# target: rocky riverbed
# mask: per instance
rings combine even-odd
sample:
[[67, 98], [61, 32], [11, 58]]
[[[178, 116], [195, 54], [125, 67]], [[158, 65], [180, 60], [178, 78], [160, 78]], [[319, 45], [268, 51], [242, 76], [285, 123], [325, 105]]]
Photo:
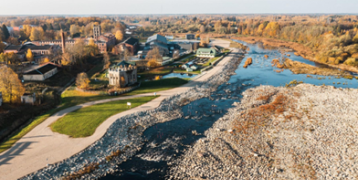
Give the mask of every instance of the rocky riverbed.
[[[131, 160], [132, 157], [141, 150], [148, 140], [146, 136], [143, 136], [143, 132], [148, 128], [158, 123], [166, 122], [183, 117], [189, 116], [182, 111], [182, 107], [196, 100], [206, 97], [210, 97], [211, 93], [217, 89], [217, 87], [227, 81], [234, 72], [243, 57], [243, 53], [237, 53], [224, 67], [225, 70], [216, 74], [209, 80], [201, 83], [191, 89], [187, 92], [170, 97], [163, 101], [159, 107], [150, 111], [140, 112], [120, 118], [114, 123], [110, 127], [102, 138], [81, 152], [63, 161], [56, 164], [49, 165], [45, 168], [22, 178], [23, 179], [96, 179], [109, 173], [113, 173], [117, 171], [118, 164]], [[159, 154], [154, 154], [150, 157], [142, 157], [153, 159], [158, 158]], [[202, 116], [208, 116], [209, 113]]]
[[241, 103], [235, 102], [233, 107], [209, 129], [203, 133], [205, 137], [200, 139], [179, 158], [173, 164], [167, 179], [269, 179], [273, 178], [282, 179], [356, 179], [358, 172], [358, 149], [357, 136], [358, 123], [357, 106], [358, 90], [337, 88], [330, 86], [318, 86], [306, 84], [301, 84], [295, 87], [288, 88], [267, 86], [260, 86], [244, 91]]

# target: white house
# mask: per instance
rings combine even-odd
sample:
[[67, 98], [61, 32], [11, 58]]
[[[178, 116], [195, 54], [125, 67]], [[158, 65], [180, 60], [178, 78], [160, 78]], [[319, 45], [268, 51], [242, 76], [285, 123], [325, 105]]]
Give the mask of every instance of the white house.
[[24, 73], [23, 78], [26, 81], [44, 81], [44, 80], [49, 78], [56, 74], [58, 71], [58, 66], [54, 64], [50, 63], [48, 63], [34, 70], [32, 70], [28, 72]]

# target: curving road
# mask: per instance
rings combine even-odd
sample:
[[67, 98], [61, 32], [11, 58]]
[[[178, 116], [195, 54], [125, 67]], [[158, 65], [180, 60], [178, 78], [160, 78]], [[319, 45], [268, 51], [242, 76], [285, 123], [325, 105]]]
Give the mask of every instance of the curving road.
[[[223, 70], [223, 65], [232, 58], [232, 54], [229, 54], [212, 69], [203, 73], [188, 83], [180, 87], [164, 91], [158, 92], [159, 97], [147, 103], [132, 109], [117, 114], [112, 116], [103, 122], [96, 130], [92, 136], [83, 138], [70, 138], [69, 136], [53, 132], [51, 130], [48, 126], [68, 113], [78, 109], [96, 104], [119, 100], [129, 99], [133, 98], [153, 95], [153, 93], [149, 93], [137, 95], [94, 101], [71, 107], [58, 112], [51, 116], [32, 130], [13, 145], [13, 147], [6, 151], [0, 154], [0, 180], [8, 180], [17, 179], [45, 167], [48, 164], [53, 164], [69, 157], [81, 151], [102, 137], [113, 122], [126, 115], [141, 111], [153, 109], [159, 106], [164, 99], [173, 95], [184, 92], [195, 86], [197, 84], [205, 81], [215, 73]], [[212, 44], [219, 44], [224, 47], [229, 47], [230, 42], [222, 40], [214, 40]]]

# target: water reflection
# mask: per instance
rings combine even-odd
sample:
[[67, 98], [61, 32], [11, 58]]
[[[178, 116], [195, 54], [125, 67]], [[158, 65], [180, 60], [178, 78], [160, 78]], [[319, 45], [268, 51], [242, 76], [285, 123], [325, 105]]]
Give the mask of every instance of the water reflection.
[[[244, 59], [243, 62], [249, 57], [253, 58], [253, 64], [246, 69], [242, 67], [244, 63], [241, 63], [239, 67], [236, 71], [236, 75], [233, 75], [229, 81], [229, 83], [234, 83], [238, 80], [247, 79], [254, 79], [253, 85], [258, 85], [262, 84], [264, 85], [283, 86], [293, 80], [302, 81], [306, 83], [318, 85], [329, 85], [337, 87], [350, 88], [358, 88], [358, 81], [355, 79], [349, 80], [351, 79], [338, 78], [335, 76], [329, 76], [311, 75], [307, 76], [307, 74], [294, 74], [289, 70], [285, 70], [279, 74], [274, 70], [279, 70], [278, 68], [272, 67], [271, 62], [274, 59], [279, 59], [282, 61], [282, 57], [287, 58], [304, 63], [312, 65], [317, 67], [332, 68], [326, 65], [310, 61], [300, 56], [296, 56], [293, 52], [286, 52], [283, 54], [276, 48], [269, 48], [265, 47], [261, 44], [249, 44], [242, 41], [234, 40], [245, 45], [249, 47], [249, 50]], [[268, 54], [268, 58], [263, 57]], [[289, 57], [284, 54], [289, 54]]]

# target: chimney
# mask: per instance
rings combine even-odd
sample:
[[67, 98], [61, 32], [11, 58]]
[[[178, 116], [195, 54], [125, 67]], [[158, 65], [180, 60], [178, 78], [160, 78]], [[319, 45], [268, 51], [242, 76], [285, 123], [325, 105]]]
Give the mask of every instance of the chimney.
[[65, 40], [65, 36], [63, 31], [61, 29], [61, 37], [62, 51], [63, 55], [65, 52], [65, 44], [66, 44]]

